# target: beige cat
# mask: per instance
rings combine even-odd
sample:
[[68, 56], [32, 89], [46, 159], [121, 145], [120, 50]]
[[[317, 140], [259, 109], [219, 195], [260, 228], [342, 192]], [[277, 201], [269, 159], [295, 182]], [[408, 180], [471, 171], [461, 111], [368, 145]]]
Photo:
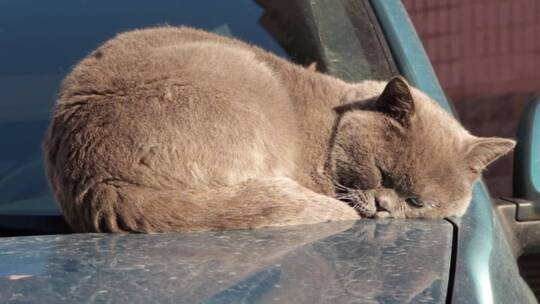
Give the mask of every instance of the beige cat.
[[398, 76], [387, 83], [372, 81], [351, 84], [290, 63], [261, 49], [236, 40], [189, 28], [162, 27], [123, 33], [103, 45], [79, 63], [64, 81], [44, 145], [50, 181], [68, 223], [78, 232], [109, 232], [128, 231], [151, 232], [249, 228], [356, 219], [362, 217], [441, 217], [463, 214], [470, 202], [472, 185], [484, 167], [513, 148], [515, 142], [507, 139], [474, 137], [427, 96]]

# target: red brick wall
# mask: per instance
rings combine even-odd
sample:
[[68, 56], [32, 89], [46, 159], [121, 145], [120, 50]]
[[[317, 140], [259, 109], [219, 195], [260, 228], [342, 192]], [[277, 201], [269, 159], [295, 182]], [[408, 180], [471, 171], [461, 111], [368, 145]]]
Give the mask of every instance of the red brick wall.
[[[403, 0], [413, 21], [440, 80], [447, 93], [454, 102], [464, 125], [476, 135], [514, 137], [517, 123], [524, 105], [533, 92], [540, 91], [540, 0]], [[494, 196], [511, 196], [511, 156], [492, 166], [485, 176], [488, 182], [488, 186]]]

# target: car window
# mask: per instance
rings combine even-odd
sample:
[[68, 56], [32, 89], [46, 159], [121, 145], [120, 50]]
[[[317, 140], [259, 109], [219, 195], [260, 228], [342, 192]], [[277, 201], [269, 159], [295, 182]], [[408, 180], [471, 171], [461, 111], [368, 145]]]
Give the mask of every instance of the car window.
[[385, 79], [396, 72], [367, 1], [273, 0], [249, 1], [245, 0], [229, 1], [205, 0], [162, 1], [155, 3], [139, 0], [104, 1], [58, 0], [41, 1], [33, 0], [5, 0], [0, 2], [0, 137], [3, 143], [0, 152], [0, 213], [59, 213], [44, 173], [41, 145], [49, 120], [61, 80], [76, 63], [99, 45], [120, 32], [138, 28], [163, 25], [185, 25], [208, 30], [226, 36], [232, 36], [259, 46], [271, 52], [306, 66], [316, 61], [319, 70], [349, 81], [356, 81], [368, 78]]

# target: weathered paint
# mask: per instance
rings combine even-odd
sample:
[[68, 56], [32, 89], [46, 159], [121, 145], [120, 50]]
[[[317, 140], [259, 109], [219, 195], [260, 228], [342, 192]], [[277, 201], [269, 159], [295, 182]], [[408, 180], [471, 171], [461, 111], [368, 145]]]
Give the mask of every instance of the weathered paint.
[[138, 235], [134, 234], [84, 234], [6, 238], [0, 239], [0, 303], [15, 301], [49, 303], [61, 302], [84, 303], [88, 302], [135, 303], [331, 303], [445, 303], [446, 299], [452, 239], [452, 225], [444, 220], [433, 221], [415, 220], [364, 220], [356, 222], [343, 222], [254, 230], [181, 234]]

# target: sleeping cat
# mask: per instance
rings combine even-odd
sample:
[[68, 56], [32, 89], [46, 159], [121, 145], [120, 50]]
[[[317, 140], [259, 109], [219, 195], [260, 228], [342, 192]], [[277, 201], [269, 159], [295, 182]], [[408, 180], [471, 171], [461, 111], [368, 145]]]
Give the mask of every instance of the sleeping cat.
[[162, 27], [124, 33], [107, 42], [81, 61], [64, 80], [44, 145], [48, 177], [67, 221], [76, 232], [155, 232], [250, 228], [358, 219], [362, 217], [435, 218], [464, 214], [471, 198], [472, 185], [487, 165], [513, 148], [515, 141], [498, 138], [483, 138], [472, 136], [455, 120], [426, 95], [411, 86], [400, 76], [387, 82], [367, 81], [352, 84], [290, 63], [259, 48], [237, 40], [190, 28]]

